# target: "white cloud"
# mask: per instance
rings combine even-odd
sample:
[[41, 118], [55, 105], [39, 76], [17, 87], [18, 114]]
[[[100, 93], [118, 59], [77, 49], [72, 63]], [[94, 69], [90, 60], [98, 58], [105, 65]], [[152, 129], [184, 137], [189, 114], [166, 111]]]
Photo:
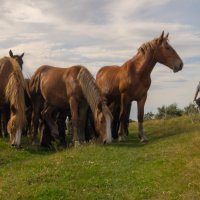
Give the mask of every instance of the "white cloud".
[[[155, 107], [160, 102], [175, 101], [179, 102], [179, 98], [171, 97], [171, 92], [176, 92], [176, 94], [181, 96], [185, 95], [184, 100], [181, 100], [182, 104], [190, 100], [190, 93], [185, 94], [185, 89], [188, 88], [192, 89], [194, 85], [191, 80], [195, 81], [199, 79], [199, 67], [198, 58], [200, 54], [200, 47], [199, 28], [193, 24], [184, 23], [184, 14], [181, 19], [176, 18], [178, 15], [171, 16], [170, 10], [164, 10], [167, 7], [178, 5], [169, 0], [159, 1], [146, 0], [136, 1], [126, 0], [94, 1], [90, 0], [80, 1], [66, 1], [62, 0], [56, 1], [52, 1], [43, 0], [39, 1], [23, 0], [19, 1], [11, 0], [2, 0], [0, 10], [0, 25], [1, 29], [0, 36], [0, 56], [8, 55], [9, 48], [18, 53], [25, 52], [25, 65], [24, 63], [25, 74], [32, 74], [39, 65], [46, 64], [61, 66], [68, 66], [76, 64], [82, 64], [88, 67], [94, 75], [100, 67], [106, 65], [120, 65], [133, 56], [136, 52], [138, 47], [143, 43], [159, 36], [162, 30], [170, 33], [169, 39], [171, 44], [177, 51], [185, 63], [184, 70], [174, 75], [168, 68], [157, 64], [153, 71], [152, 76], [152, 87], [149, 92], [150, 98], [147, 103], [147, 108]], [[162, 10], [166, 11], [167, 15], [158, 16]], [[189, 12], [185, 17], [186, 22], [190, 16]], [[179, 7], [179, 12], [181, 12], [182, 7]]]

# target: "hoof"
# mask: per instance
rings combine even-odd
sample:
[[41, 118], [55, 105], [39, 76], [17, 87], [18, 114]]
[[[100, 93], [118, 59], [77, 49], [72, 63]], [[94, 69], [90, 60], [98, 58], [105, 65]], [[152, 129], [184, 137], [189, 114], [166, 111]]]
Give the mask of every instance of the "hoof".
[[119, 136], [118, 139], [119, 142], [122, 142], [126, 140], [126, 137], [124, 136]]
[[140, 140], [141, 143], [148, 143], [149, 140], [145, 137], [141, 137]]

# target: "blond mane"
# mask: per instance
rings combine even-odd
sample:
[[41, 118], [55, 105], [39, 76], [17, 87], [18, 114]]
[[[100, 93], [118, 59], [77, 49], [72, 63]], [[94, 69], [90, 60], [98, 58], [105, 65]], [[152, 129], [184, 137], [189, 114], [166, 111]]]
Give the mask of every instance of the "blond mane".
[[102, 95], [100, 91], [95, 82], [95, 80], [91, 73], [84, 67], [82, 67], [77, 77], [82, 88], [83, 94], [87, 101], [90, 106], [93, 113], [94, 114], [100, 102], [102, 105], [103, 111], [104, 113], [108, 113], [111, 117], [112, 115], [106, 104], [106, 100], [105, 99]]
[[9, 79], [7, 85], [5, 89], [5, 96], [6, 100], [10, 105], [11, 109], [15, 109], [15, 115], [12, 116], [8, 125], [9, 133], [14, 132], [18, 130], [23, 128], [23, 127], [26, 122], [25, 107], [25, 102], [24, 95], [25, 89], [29, 95], [27, 84], [26, 84], [20, 67], [18, 63], [15, 59], [11, 58], [9, 58], [9, 60], [12, 66], [13, 72], [10, 74]]

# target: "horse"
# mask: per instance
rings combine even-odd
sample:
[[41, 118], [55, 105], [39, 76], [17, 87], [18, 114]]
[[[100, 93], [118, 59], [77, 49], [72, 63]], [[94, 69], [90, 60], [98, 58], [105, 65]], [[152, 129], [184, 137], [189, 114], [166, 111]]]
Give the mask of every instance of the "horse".
[[[33, 128], [33, 138], [37, 133], [37, 125], [40, 111], [45, 122], [49, 127], [52, 135], [56, 138], [58, 135], [58, 129], [54, 119], [52, 117], [52, 113], [57, 109], [63, 110], [70, 109], [71, 113], [73, 142], [75, 145], [85, 141], [85, 137], [84, 133], [86, 121], [86, 115], [88, 107], [90, 107], [93, 113], [95, 127], [97, 131], [101, 137], [103, 143], [111, 143], [111, 124], [112, 116], [99, 90], [96, 85], [93, 77], [91, 74], [84, 66], [78, 65], [67, 68], [62, 68], [45, 65], [39, 67], [33, 75], [30, 80], [30, 90], [32, 102], [36, 102], [33, 106], [32, 124]], [[42, 102], [46, 104], [41, 112], [41, 106], [37, 102]]]
[[145, 43], [140, 46], [137, 53], [134, 57], [127, 61], [121, 66], [106, 66], [101, 68], [98, 72], [96, 78], [96, 82], [102, 93], [106, 97], [108, 105], [111, 105], [115, 107], [119, 106], [119, 113], [117, 116], [117, 120], [119, 121], [118, 140], [120, 141], [125, 139], [126, 126], [127, 122], [127, 113], [130, 109], [130, 104], [133, 100], [137, 102], [138, 118], [138, 135], [142, 143], [149, 141], [145, 135], [143, 127], [144, 107], [147, 97], [147, 93], [150, 87], [151, 83], [151, 73], [155, 66], [157, 62], [162, 64], [172, 69], [174, 73], [182, 70], [183, 66], [183, 62], [177, 53], [169, 43], [168, 39], [169, 33], [164, 37], [164, 30], [159, 37]]
[[24, 54], [24, 52], [21, 56], [15, 55], [14, 56], [11, 50], [9, 51], [10, 57], [4, 57], [0, 59], [0, 110], [2, 110], [7, 106], [9, 105], [10, 114], [8, 123], [7, 124], [7, 130], [10, 136], [10, 141], [12, 146], [20, 147], [21, 143], [21, 132], [26, 122], [25, 108], [24, 91], [27, 90], [27, 86], [24, 79], [22, 72], [22, 68], [23, 62], [22, 58]]

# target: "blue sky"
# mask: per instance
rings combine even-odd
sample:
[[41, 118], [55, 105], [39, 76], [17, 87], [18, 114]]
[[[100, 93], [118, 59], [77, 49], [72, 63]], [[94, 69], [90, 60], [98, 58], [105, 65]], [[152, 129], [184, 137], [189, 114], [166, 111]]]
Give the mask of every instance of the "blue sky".
[[[170, 43], [177, 51], [184, 62], [184, 66], [183, 70], [175, 74], [168, 68], [160, 64], [156, 65], [152, 73], [152, 84], [148, 93], [148, 97], [145, 108], [146, 112], [152, 111], [156, 112], [157, 107], [164, 105], [168, 105], [175, 102], [182, 108], [192, 102], [197, 83], [200, 79], [200, 16], [199, 11], [200, 5], [200, 1], [196, 0], [187, 1], [185, 0], [142, 0], [138, 1], [134, 0], [75, 0], [71, 1], [61, 0], [22, 0], [18, 1], [14, 0], [0, 0], [1, 5], [0, 10], [0, 56], [2, 57], [8, 54], [10, 48], [16, 53], [20, 53], [25, 52], [24, 61], [24, 74], [29, 77], [41, 64], [48, 64], [63, 67], [70, 66], [76, 64], [82, 64], [89, 68], [94, 75], [104, 65], [122, 64], [136, 54], [138, 47], [143, 43], [159, 36], [162, 31], [169, 32]], [[135, 118], [136, 114], [136, 107], [134, 102], [130, 117]]]

